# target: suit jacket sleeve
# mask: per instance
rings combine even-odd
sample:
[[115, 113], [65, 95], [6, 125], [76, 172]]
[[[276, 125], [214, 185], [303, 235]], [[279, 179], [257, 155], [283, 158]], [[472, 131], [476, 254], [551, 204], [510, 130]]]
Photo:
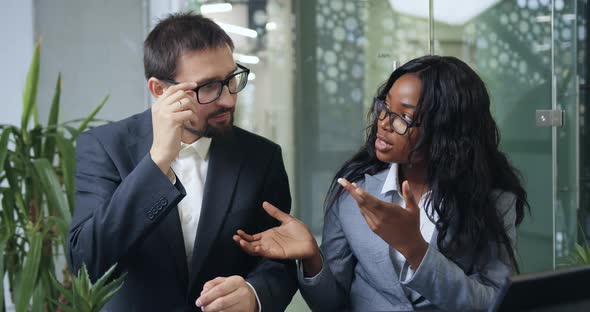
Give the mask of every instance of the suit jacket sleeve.
[[[483, 265], [483, 269], [468, 275], [455, 263], [446, 257], [434, 246], [430, 245], [417, 271], [409, 280], [401, 282], [423, 296], [438, 307], [444, 310], [458, 311], [463, 310], [487, 310], [492, 303], [499, 289], [514, 271], [506, 251], [498, 251], [492, 243], [492, 248]], [[516, 215], [515, 202], [515, 196], [510, 193], [503, 193], [497, 200], [497, 209], [504, 218], [504, 226], [514, 248], [516, 235], [515, 219]]]
[[[143, 157], [132, 171], [122, 178], [113, 160], [113, 156], [118, 158], [122, 155], [110, 155], [101, 141], [91, 133], [87, 132], [80, 135], [77, 141], [76, 196], [76, 205], [68, 236], [67, 259], [74, 273], [85, 263], [92, 280], [95, 280], [114, 264], [118, 262], [118, 271], [124, 271], [126, 258], [148, 233], [153, 230], [158, 223], [184, 196], [184, 191], [179, 184], [173, 185], [155, 164], [148, 153]], [[119, 147], [122, 153], [127, 153], [126, 146]]]
[[298, 277], [301, 294], [309, 306], [314, 311], [344, 311], [349, 301], [349, 294], [354, 272], [354, 268], [357, 261], [350, 248], [341, 226], [338, 216], [338, 200], [333, 207], [329, 207], [325, 216], [321, 249], [323, 266], [321, 271], [316, 276], [309, 278], [304, 276], [301, 264], [298, 269]]
[[[247, 276], [246, 280], [254, 287], [262, 305], [261, 311], [284, 311], [289, 303], [297, 289], [295, 265], [294, 261], [278, 261], [265, 259], [261, 259], [255, 269]], [[280, 147], [277, 146], [273, 151], [270, 163], [267, 170], [262, 195], [262, 199], [271, 203], [285, 212], [289, 214], [291, 205], [291, 199], [287, 175], [284, 166]], [[261, 219], [261, 230], [265, 230], [279, 225], [277, 221], [265, 214], [265, 218]]]

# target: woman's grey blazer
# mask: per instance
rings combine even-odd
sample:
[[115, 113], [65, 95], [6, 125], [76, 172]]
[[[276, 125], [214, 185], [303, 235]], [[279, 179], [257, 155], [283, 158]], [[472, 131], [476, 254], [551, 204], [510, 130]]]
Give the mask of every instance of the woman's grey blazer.
[[[491, 249], [481, 259], [479, 266], [475, 266], [472, 250], [466, 249], [462, 255], [452, 261], [444, 256], [437, 248], [437, 231], [434, 232], [428, 249], [418, 269], [409, 280], [401, 281], [393, 265], [389, 245], [372, 231], [360, 213], [358, 205], [346, 191], [341, 197], [325, 214], [323, 235], [321, 248], [324, 265], [321, 272], [311, 278], [304, 278], [300, 265], [298, 275], [301, 294], [313, 311], [407, 311], [417, 309], [437, 309], [454, 311], [475, 310], [485, 310], [492, 304], [498, 290], [514, 271], [506, 251], [500, 252], [495, 248]], [[496, 196], [497, 208], [504, 219], [504, 225], [514, 247], [516, 237], [515, 220], [515, 196], [510, 193], [495, 192], [492, 196]], [[391, 201], [393, 196], [400, 196], [395, 192], [380, 193], [389, 170], [385, 170], [373, 176], [368, 175], [358, 184], [371, 194], [384, 201]], [[409, 290], [417, 292], [423, 297], [411, 303], [406, 293]], [[484, 268], [475, 272], [474, 267]]]

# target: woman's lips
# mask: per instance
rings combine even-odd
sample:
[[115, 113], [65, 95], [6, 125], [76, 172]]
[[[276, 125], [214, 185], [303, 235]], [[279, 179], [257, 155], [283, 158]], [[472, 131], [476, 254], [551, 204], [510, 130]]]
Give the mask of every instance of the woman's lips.
[[384, 140], [383, 139], [379, 134], [375, 142], [375, 147], [377, 151], [382, 152], [386, 152], [392, 149], [393, 147], [393, 145]]

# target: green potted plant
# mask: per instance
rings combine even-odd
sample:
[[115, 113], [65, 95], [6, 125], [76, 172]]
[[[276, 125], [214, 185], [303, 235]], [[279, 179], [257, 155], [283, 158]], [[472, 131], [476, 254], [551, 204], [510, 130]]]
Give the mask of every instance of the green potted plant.
[[[75, 141], [78, 135], [96, 121], [95, 117], [107, 100], [107, 96], [85, 119], [60, 123], [59, 118], [61, 87], [61, 75], [58, 75], [47, 124], [39, 124], [36, 103], [40, 64], [40, 44], [36, 43], [23, 94], [23, 109], [20, 127], [7, 124], [0, 125], [0, 208], [0, 273], [8, 278], [9, 293], [17, 312], [28, 311], [55, 311], [72, 309], [76, 311], [98, 311], [120, 287], [124, 277], [111, 279], [112, 269], [92, 286], [84, 270], [74, 277], [67, 267], [60, 268], [58, 262], [64, 263], [67, 233], [74, 206], [74, 195]], [[5, 311], [4, 284], [0, 282], [0, 312]], [[62, 281], [58, 281], [55, 277], [61, 268]]]

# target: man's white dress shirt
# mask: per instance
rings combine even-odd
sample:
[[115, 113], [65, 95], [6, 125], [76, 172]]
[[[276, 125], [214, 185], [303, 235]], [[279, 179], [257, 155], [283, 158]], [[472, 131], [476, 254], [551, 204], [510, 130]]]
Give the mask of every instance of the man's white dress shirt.
[[[174, 174], [168, 176], [174, 185], [177, 177], [181, 181], [186, 191], [186, 195], [178, 204], [178, 211], [183, 234], [186, 259], [190, 275], [191, 269], [191, 262], [203, 200], [204, 187], [206, 182], [209, 159], [209, 151], [211, 144], [211, 138], [202, 137], [191, 144], [181, 143], [181, 149], [177, 158], [172, 162], [171, 167]], [[253, 289], [259, 308], [261, 312], [261, 304], [255, 289], [250, 283], [246, 283]]]

